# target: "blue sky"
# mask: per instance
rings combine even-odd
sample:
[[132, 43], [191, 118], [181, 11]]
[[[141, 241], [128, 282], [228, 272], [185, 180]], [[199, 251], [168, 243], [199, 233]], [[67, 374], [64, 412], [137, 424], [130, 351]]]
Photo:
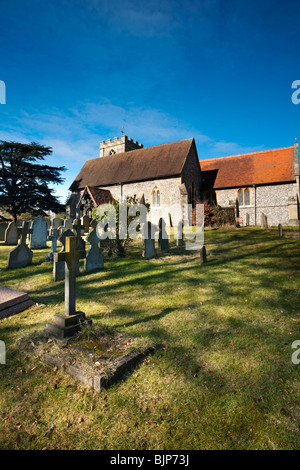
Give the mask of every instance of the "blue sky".
[[0, 79], [6, 83], [6, 105], [0, 105], [0, 140], [35, 141], [53, 147], [53, 154], [48, 164], [67, 166], [66, 183], [57, 188], [57, 194], [65, 198], [69, 186], [85, 161], [99, 156], [99, 141], [121, 135], [121, 125], [127, 135], [147, 146], [194, 137], [200, 159], [293, 145], [295, 137], [299, 138], [300, 108], [291, 102], [292, 82], [300, 78], [299, 45], [299, 20], [300, 6], [299, 1], [255, 0], [150, 0], [146, 3], [139, 0], [0, 0]]

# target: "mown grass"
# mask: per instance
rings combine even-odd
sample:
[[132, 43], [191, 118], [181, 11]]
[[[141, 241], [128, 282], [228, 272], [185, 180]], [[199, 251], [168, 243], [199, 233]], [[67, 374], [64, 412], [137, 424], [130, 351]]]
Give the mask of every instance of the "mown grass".
[[[278, 238], [276, 230], [263, 231], [254, 227], [234, 230], [209, 230], [205, 232], [208, 260], [207, 265], [199, 265], [199, 254], [172, 247], [171, 254], [146, 261], [141, 259], [142, 246], [137, 243], [131, 247], [126, 259], [106, 261], [104, 271], [87, 275], [83, 274], [77, 278], [77, 308], [86, 312], [93, 321], [164, 345], [123, 380], [99, 395], [77, 383], [64, 373], [41, 362], [31, 344], [32, 336], [64, 308], [64, 282], [53, 283], [51, 267], [43, 261], [48, 250], [35, 251], [33, 266], [9, 271], [5, 269], [9, 248], [0, 244], [0, 285], [26, 291], [39, 306], [0, 322], [0, 339], [5, 341], [7, 350], [7, 366], [0, 366], [0, 449], [153, 449], [157, 450], [222, 449], [299, 449], [300, 391], [299, 381], [300, 367], [291, 363], [292, 342], [300, 338], [299, 324], [300, 318], [299, 274], [300, 254], [298, 239]], [[45, 436], [46, 431], [53, 423], [56, 428]]]

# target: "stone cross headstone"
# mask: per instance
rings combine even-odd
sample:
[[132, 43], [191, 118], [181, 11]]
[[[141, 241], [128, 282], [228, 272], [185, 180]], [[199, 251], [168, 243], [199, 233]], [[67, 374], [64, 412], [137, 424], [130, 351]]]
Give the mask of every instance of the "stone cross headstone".
[[283, 229], [282, 224], [278, 224], [278, 236], [281, 237], [283, 236]]
[[[77, 250], [76, 245], [76, 236], [66, 237], [66, 250], [55, 254], [55, 262], [65, 262], [65, 309], [64, 314], [54, 316], [54, 323], [48, 323], [45, 333], [56, 336], [60, 338], [64, 338], [72, 336], [81, 328], [82, 323], [86, 321], [85, 314], [82, 312], [76, 312], [76, 264], [79, 259], [84, 259], [86, 255], [85, 250]], [[90, 319], [88, 322], [91, 323]]]
[[177, 226], [177, 236], [176, 240], [177, 246], [183, 246], [184, 242], [183, 241], [183, 221], [180, 221]]
[[40, 216], [38, 216], [38, 217], [34, 219], [32, 226], [30, 240], [30, 249], [41, 249], [47, 247], [47, 223], [44, 217]]
[[144, 226], [143, 230], [144, 246], [143, 254], [142, 255], [144, 259], [149, 259], [153, 258], [156, 254], [155, 247], [155, 232], [154, 227], [150, 221], [148, 221]]
[[[55, 256], [53, 258], [53, 277], [54, 281], [59, 281], [64, 279], [65, 277], [65, 263], [61, 261], [56, 261]], [[59, 239], [60, 243], [61, 241], [62, 247], [61, 252], [64, 252], [66, 248], [66, 238], [74, 236], [74, 233], [70, 230], [66, 230]]]
[[50, 232], [49, 239], [52, 243], [51, 244], [51, 252], [47, 255], [46, 260], [46, 261], [51, 262], [53, 262], [54, 258], [54, 253], [58, 252], [57, 251], [57, 242], [59, 237], [58, 230], [56, 229], [50, 229]]
[[27, 237], [29, 230], [29, 225], [26, 220], [23, 225], [20, 244], [9, 253], [7, 268], [15, 268], [24, 267], [32, 263], [33, 252], [29, 248], [26, 243]]
[[87, 240], [90, 244], [91, 245], [89, 251], [88, 249], [87, 255], [85, 261], [85, 272], [88, 272], [99, 269], [103, 269], [104, 265], [104, 258], [100, 247], [99, 242], [100, 241], [97, 235], [96, 229], [94, 228], [89, 234], [87, 238]]
[[200, 250], [200, 262], [203, 264], [207, 262], [206, 248], [204, 245]]
[[0, 241], [5, 241], [5, 232], [8, 226], [8, 223], [6, 222], [0, 222]]
[[169, 250], [169, 240], [168, 235], [166, 229], [166, 224], [163, 218], [160, 218], [159, 221], [159, 236], [158, 243], [160, 248], [162, 252], [165, 252]]
[[11, 222], [8, 226], [5, 232], [5, 244], [8, 245], [17, 245], [18, 241], [18, 232], [17, 227], [15, 222]]

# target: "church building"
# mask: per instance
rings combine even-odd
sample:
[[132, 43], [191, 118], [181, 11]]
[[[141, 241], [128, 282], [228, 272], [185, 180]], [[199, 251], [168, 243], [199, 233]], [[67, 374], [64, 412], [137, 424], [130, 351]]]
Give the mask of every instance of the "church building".
[[233, 207], [236, 215], [242, 225], [259, 225], [262, 213], [266, 214], [269, 225], [299, 225], [299, 155], [297, 142], [291, 147], [199, 161], [194, 138], [144, 148], [141, 144], [123, 135], [120, 139], [116, 137], [100, 143], [100, 157], [86, 161], [70, 188], [72, 194], [67, 204], [67, 215], [74, 218], [86, 215], [91, 216], [92, 210], [101, 204], [117, 200], [123, 200], [128, 196], [136, 196], [138, 201], [150, 204], [150, 220], [156, 224], [161, 216], [171, 225], [176, 225], [184, 216], [184, 205], [190, 203], [193, 207], [199, 201], [217, 204], [223, 207]]

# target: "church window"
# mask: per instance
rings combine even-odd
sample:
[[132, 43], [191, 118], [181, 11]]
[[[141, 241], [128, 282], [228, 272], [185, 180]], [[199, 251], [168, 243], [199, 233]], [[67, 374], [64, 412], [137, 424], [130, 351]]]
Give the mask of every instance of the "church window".
[[237, 197], [239, 206], [248, 206], [251, 204], [250, 189], [246, 188], [247, 189], [239, 189], [237, 192]]
[[152, 203], [154, 207], [159, 207], [160, 205], [160, 201], [161, 197], [159, 189], [156, 187], [155, 187], [152, 193]]

